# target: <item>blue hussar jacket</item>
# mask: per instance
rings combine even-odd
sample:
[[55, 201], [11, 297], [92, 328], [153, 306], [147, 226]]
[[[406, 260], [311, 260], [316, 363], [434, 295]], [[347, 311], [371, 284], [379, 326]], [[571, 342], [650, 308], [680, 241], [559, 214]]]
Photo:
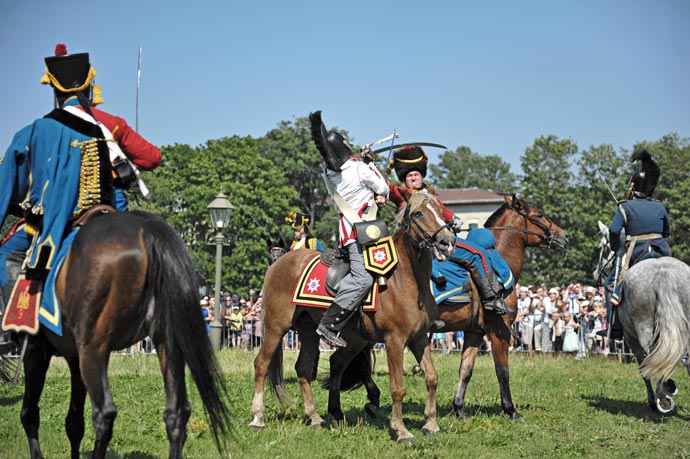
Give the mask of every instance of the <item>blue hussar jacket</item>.
[[[45, 117], [37, 120], [15, 134], [10, 146], [0, 160], [0, 224], [4, 221], [11, 206], [20, 208], [28, 223], [40, 230], [36, 247], [28, 263], [28, 268], [54, 268], [55, 258], [68, 231], [68, 221], [94, 205], [103, 202], [110, 203], [113, 186], [108, 178], [110, 171], [107, 154], [103, 155], [103, 147], [107, 153], [107, 145], [103, 142], [94, 140], [103, 137], [99, 127], [70, 114], [66, 110], [56, 109]], [[82, 166], [91, 168], [82, 174]]]
[[665, 256], [671, 256], [671, 250], [665, 239], [670, 235], [670, 219], [666, 209], [662, 203], [653, 199], [637, 198], [619, 204], [617, 211], [609, 227], [611, 248], [616, 252], [620, 247], [620, 234], [624, 231], [628, 238], [632, 236], [639, 236], [658, 233], [660, 237], [644, 240], [640, 240], [636, 242], [629, 264], [631, 267], [646, 252], [654, 250]]

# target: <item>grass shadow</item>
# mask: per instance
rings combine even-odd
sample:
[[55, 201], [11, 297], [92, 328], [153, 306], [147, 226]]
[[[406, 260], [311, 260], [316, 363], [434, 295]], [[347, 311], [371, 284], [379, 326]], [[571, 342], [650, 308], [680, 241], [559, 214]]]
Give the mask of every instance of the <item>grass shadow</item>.
[[8, 397], [4, 397], [0, 398], [0, 406], [10, 406], [14, 405], [18, 403], [22, 400], [23, 396], [19, 395], [18, 396]]
[[654, 423], [662, 423], [670, 417], [677, 417], [686, 421], [690, 420], [690, 416], [681, 415], [677, 411], [667, 414], [663, 414], [651, 409], [647, 403], [642, 401], [638, 402], [633, 402], [626, 400], [613, 399], [606, 397], [591, 397], [583, 395], [581, 398], [588, 403], [589, 406], [600, 411], [605, 411], [611, 414], [620, 414], [631, 417]]

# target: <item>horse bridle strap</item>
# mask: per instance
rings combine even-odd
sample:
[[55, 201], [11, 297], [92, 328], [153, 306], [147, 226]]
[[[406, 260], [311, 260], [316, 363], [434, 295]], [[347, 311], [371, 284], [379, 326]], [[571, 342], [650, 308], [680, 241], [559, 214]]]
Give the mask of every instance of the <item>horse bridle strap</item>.
[[524, 233], [526, 238], [530, 235], [533, 235], [541, 239], [546, 242], [549, 249], [555, 238], [551, 230], [552, 221], [548, 227], [540, 222], [532, 218], [528, 215], [513, 207], [509, 207], [512, 209], [519, 215], [523, 217], [527, 221], [532, 223], [544, 231], [544, 234], [531, 231], [525, 228], [509, 227], [510, 226], [493, 227], [487, 228], [493, 230], [507, 230], [520, 232]]
[[453, 223], [447, 223], [438, 228], [433, 234], [429, 235], [429, 233], [422, 228], [410, 215], [409, 206], [405, 210], [404, 220], [402, 221], [406, 224], [403, 225], [405, 231], [409, 236], [410, 220], [422, 235], [422, 241], [417, 244], [420, 249], [423, 249], [429, 246], [433, 246], [437, 241], [437, 235], [443, 230], [447, 228], [450, 229]]

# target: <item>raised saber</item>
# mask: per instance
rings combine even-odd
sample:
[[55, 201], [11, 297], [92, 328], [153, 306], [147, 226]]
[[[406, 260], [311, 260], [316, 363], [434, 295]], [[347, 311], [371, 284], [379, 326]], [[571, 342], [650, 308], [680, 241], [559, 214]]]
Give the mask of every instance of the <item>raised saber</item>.
[[[135, 128], [136, 132], [139, 132], [139, 104], [140, 82], [141, 71], [142, 53], [142, 46], [140, 42], [138, 56], [137, 81], [136, 96], [135, 119]], [[139, 169], [130, 160], [130, 163], [135, 174], [137, 182], [137, 184], [144, 199], [149, 200], [151, 199], [150, 191], [149, 190], [141, 178]]]
[[603, 176], [598, 167], [595, 166], [595, 169], [601, 180], [604, 184], [610, 193], [616, 203], [618, 203], [618, 200], [606, 181]]
[[395, 148], [403, 148], [407, 146], [418, 146], [422, 147], [423, 146], [447, 149], [447, 147], [441, 144], [434, 143], [430, 142], [411, 142], [409, 143], [405, 143], [394, 146], [393, 145], [385, 147], [372, 151], [371, 154], [375, 154], [391, 150]]
[[139, 129], [139, 103], [140, 81], [141, 72], [142, 52], [142, 47], [140, 43], [139, 47], [138, 60], [137, 76], [136, 99], [136, 114], [135, 129], [138, 133]]

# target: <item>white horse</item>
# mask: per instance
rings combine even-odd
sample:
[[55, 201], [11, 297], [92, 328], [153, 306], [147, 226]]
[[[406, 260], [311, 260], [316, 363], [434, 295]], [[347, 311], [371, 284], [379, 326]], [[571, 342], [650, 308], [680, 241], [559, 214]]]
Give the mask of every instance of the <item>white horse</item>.
[[[624, 331], [625, 339], [637, 359], [641, 375], [646, 385], [649, 405], [662, 413], [668, 413], [676, 407], [672, 397], [678, 393], [678, 387], [671, 377], [682, 358], [690, 351], [690, 266], [672, 256], [642, 260], [628, 270], [622, 282], [621, 301], [617, 308], [617, 313]], [[599, 222], [601, 237], [599, 264], [595, 273], [595, 278], [606, 279], [602, 275], [615, 257], [610, 256], [608, 227]], [[656, 381], [656, 391], [652, 391], [651, 380]], [[690, 376], [690, 362], [686, 361], [685, 365]]]

